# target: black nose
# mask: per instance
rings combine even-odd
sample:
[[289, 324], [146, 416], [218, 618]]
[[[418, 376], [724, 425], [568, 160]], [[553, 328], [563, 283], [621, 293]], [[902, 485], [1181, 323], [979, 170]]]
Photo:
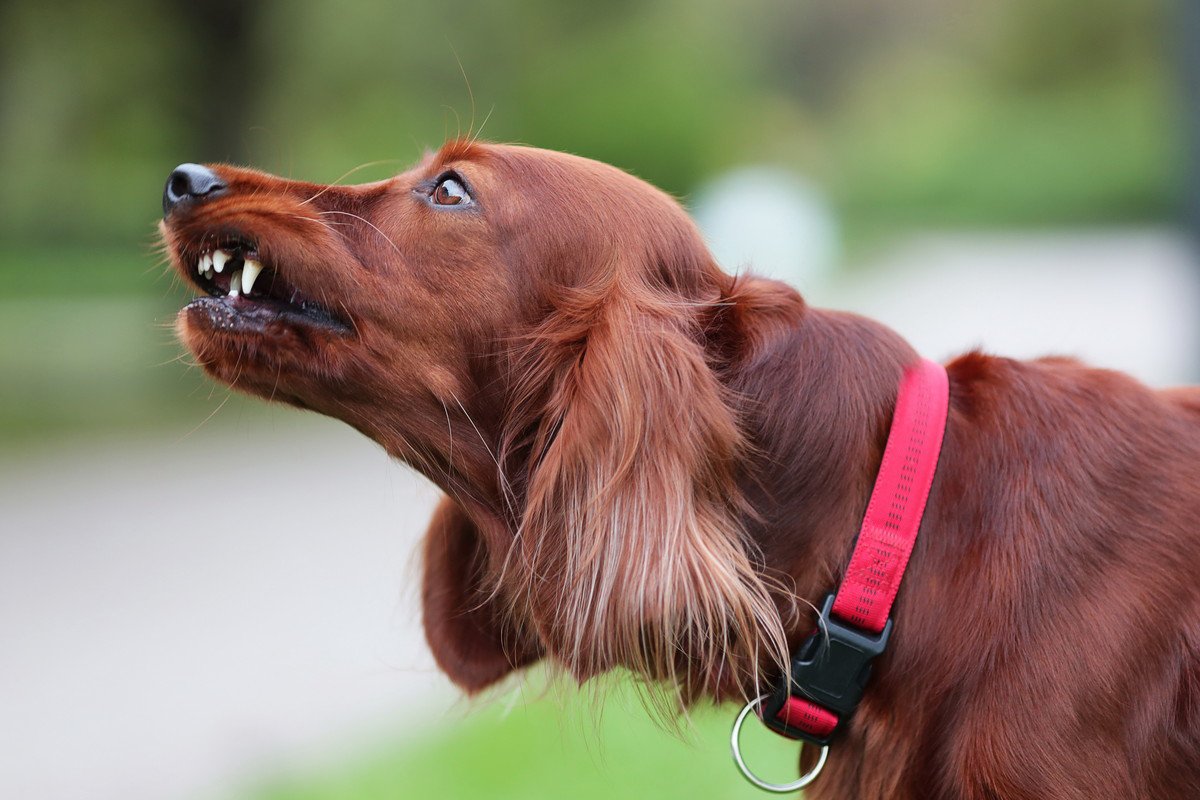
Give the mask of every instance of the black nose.
[[204, 166], [190, 163], [186, 163], [178, 166], [170, 175], [165, 186], [163, 196], [163, 211], [165, 216], [181, 203], [187, 200], [192, 200], [217, 194], [227, 188], [214, 172]]

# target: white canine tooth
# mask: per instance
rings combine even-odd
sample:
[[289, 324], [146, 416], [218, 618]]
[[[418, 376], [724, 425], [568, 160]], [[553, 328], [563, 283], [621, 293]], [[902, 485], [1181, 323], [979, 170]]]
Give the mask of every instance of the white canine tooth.
[[212, 255], [211, 259], [213, 267], [217, 273], [222, 272], [226, 262], [231, 258], [230, 254], [222, 250], [218, 249]]
[[230, 277], [229, 297], [235, 297], [239, 296], [241, 284], [241, 271], [233, 271]]
[[258, 276], [262, 270], [262, 264], [252, 259], [246, 259], [241, 274], [241, 285], [243, 294], [249, 294]]

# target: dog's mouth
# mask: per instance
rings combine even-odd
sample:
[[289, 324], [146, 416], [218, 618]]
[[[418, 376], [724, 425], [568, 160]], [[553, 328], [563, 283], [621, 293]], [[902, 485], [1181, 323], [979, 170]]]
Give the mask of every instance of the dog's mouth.
[[185, 308], [185, 312], [204, 312], [213, 327], [224, 332], [264, 332], [273, 324], [318, 328], [335, 333], [350, 333], [352, 328], [349, 322], [290, 282], [269, 260], [263, 258], [254, 242], [241, 238], [224, 240], [218, 246], [199, 247], [179, 254], [180, 265], [187, 278], [206, 296], [193, 301]]

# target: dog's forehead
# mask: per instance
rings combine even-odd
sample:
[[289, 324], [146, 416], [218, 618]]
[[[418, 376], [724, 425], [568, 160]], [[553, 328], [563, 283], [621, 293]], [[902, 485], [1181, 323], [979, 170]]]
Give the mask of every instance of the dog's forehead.
[[456, 140], [447, 143], [435, 153], [428, 154], [418, 167], [432, 176], [442, 171], [456, 169], [478, 180], [526, 187], [549, 186], [568, 191], [597, 185], [620, 186], [626, 192], [653, 190], [649, 184], [611, 165], [578, 155], [524, 145], [501, 144]]

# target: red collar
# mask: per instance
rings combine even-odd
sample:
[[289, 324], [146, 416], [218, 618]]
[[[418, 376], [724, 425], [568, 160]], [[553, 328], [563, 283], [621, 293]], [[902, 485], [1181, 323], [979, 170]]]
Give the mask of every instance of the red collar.
[[893, 625], [888, 617], [915, 543], [938, 462], [948, 411], [948, 377], [942, 365], [923, 359], [906, 370], [900, 385], [892, 423], [879, 472], [846, 574], [836, 592], [827, 596], [820, 614], [819, 629], [793, 654], [790, 685], [781, 686], [761, 704], [762, 721], [778, 733], [826, 746], [854, 712], [870, 676], [870, 661], [884, 650]]

